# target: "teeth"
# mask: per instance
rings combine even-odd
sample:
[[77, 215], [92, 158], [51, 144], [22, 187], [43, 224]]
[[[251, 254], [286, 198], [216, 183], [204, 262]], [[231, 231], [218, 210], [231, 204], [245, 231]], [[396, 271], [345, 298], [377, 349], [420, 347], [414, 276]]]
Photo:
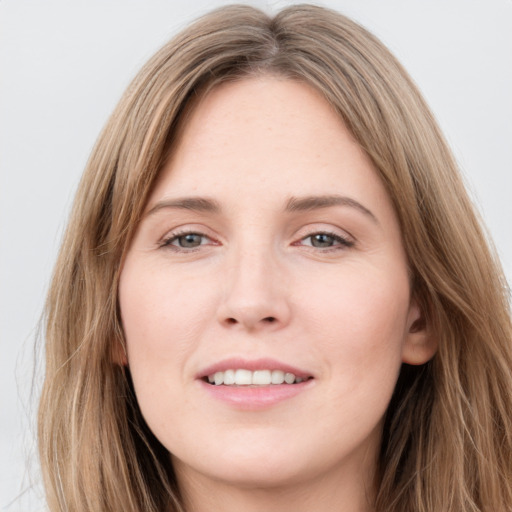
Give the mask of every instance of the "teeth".
[[293, 384], [295, 380], [295, 375], [291, 373], [285, 373], [284, 377], [285, 383], [289, 384]]
[[252, 384], [255, 385], [267, 385], [271, 384], [271, 371], [269, 370], [260, 370], [258, 371], [254, 371], [252, 377]]
[[239, 385], [251, 385], [252, 383], [252, 372], [248, 370], [241, 369], [237, 369], [235, 372], [235, 380], [234, 384]]
[[208, 376], [208, 382], [217, 385], [235, 385], [239, 386], [258, 385], [264, 386], [273, 384], [277, 385], [285, 383], [290, 384], [303, 382], [305, 379], [296, 376], [292, 373], [279, 370], [258, 370], [253, 372], [245, 369], [230, 369], [223, 372], [218, 372]]
[[223, 383], [226, 385], [230, 385], [235, 384], [236, 381], [235, 376], [235, 371], [233, 370], [227, 370], [224, 374]]
[[284, 383], [284, 372], [279, 370], [273, 370], [271, 376], [271, 383], [274, 384], [280, 384]]

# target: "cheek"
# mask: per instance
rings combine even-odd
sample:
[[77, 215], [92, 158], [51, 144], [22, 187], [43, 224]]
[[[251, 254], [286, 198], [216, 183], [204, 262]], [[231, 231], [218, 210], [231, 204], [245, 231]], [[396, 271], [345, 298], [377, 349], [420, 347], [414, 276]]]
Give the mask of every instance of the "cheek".
[[409, 285], [407, 275], [401, 268], [393, 272], [383, 271], [377, 268], [366, 267], [363, 271], [352, 265], [323, 284], [318, 279], [307, 288], [309, 293], [303, 293], [304, 300], [302, 317], [309, 320], [302, 325], [309, 333], [309, 338], [316, 338], [319, 350], [333, 372], [339, 372], [346, 376], [347, 385], [360, 387], [366, 381], [373, 385], [372, 371], [375, 378], [385, 378], [394, 386], [393, 379], [401, 363], [402, 349], [406, 334], [406, 326], [409, 304]]
[[213, 298], [208, 295], [209, 287], [205, 287], [203, 282], [193, 276], [183, 279], [176, 279], [171, 271], [163, 272], [159, 269], [141, 269], [127, 261], [121, 275], [119, 294], [120, 309], [130, 362], [138, 362], [140, 356], [147, 358], [155, 357], [159, 360], [170, 359], [176, 360], [176, 356], [183, 352], [193, 350], [197, 335], [206, 321], [212, 317], [212, 308]]
[[173, 417], [181, 415], [182, 404], [180, 392], [187, 378], [187, 363], [198, 347], [201, 332], [205, 329], [205, 323], [211, 321], [214, 298], [208, 295], [209, 286], [205, 291], [204, 284], [192, 276], [176, 279], [177, 274], [166, 269], [139, 264], [128, 259], [121, 274], [119, 290], [119, 300], [122, 323], [126, 341], [129, 367], [140, 409], [146, 420], [156, 434], [168, 432]]
[[384, 279], [376, 280], [376, 275], [352, 274], [345, 278], [343, 287], [332, 289], [321, 306], [320, 301], [315, 301], [316, 325], [318, 349], [327, 370], [325, 381], [328, 387], [325, 394], [330, 397], [330, 408], [323, 410], [325, 421], [329, 426], [333, 440], [343, 444], [348, 436], [357, 439], [380, 425], [394, 390], [402, 362], [402, 350], [408, 306], [408, 285], [406, 281], [397, 286], [397, 281], [391, 282]]

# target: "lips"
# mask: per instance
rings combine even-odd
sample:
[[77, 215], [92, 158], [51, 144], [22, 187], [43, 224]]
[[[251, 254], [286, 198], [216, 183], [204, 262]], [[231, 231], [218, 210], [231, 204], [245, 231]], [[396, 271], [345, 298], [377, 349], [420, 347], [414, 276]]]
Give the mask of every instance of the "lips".
[[249, 360], [241, 358], [231, 358], [209, 366], [200, 371], [195, 377], [202, 390], [215, 403], [220, 403], [232, 410], [243, 412], [269, 411], [283, 403], [293, 404], [293, 398], [306, 393], [315, 386], [314, 375], [308, 371], [268, 358], [263, 359]]

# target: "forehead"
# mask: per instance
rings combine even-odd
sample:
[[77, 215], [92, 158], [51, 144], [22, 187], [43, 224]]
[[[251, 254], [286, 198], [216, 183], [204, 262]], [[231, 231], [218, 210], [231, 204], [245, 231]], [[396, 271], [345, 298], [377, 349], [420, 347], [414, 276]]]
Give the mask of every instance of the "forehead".
[[373, 203], [387, 202], [386, 193], [369, 158], [359, 146], [338, 115], [321, 94], [310, 86], [301, 82], [277, 77], [264, 76], [249, 78], [216, 86], [197, 100], [188, 108], [169, 160], [162, 172], [153, 197], [189, 195], [209, 195], [214, 194], [238, 197], [244, 193], [245, 200], [270, 198], [285, 192], [290, 196], [299, 196], [307, 194], [350, 193], [357, 196], [364, 192]]
[[[219, 154], [225, 155], [226, 147], [233, 151], [238, 147], [246, 151], [251, 148], [257, 156], [260, 143], [264, 143], [266, 148], [272, 147], [276, 150], [285, 149], [290, 142], [297, 141], [297, 136], [305, 137], [309, 140], [321, 128], [323, 137], [329, 132], [337, 138], [343, 130], [345, 137], [353, 138], [339, 116], [318, 91], [304, 82], [271, 75], [262, 75], [219, 84], [198, 97], [188, 105], [178, 131], [176, 150], [182, 153], [200, 148], [208, 148], [212, 155]], [[239, 127], [246, 127], [241, 132]], [[332, 141], [325, 140], [326, 145]]]

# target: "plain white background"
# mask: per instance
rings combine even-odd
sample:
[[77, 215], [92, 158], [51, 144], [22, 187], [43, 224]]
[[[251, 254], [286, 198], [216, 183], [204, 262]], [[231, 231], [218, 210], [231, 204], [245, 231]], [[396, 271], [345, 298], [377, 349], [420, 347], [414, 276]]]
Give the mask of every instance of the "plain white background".
[[[44, 504], [30, 487], [32, 475], [38, 488], [33, 426], [37, 392], [31, 396], [36, 330], [56, 253], [79, 177], [98, 133], [131, 78], [156, 49], [199, 14], [228, 2], [199, 0], [176, 1], [164, 0], [0, 0], [0, 427], [0, 511], [42, 510]], [[512, 0], [327, 0], [321, 3], [355, 18], [381, 38], [400, 59], [424, 93], [458, 159], [468, 185], [494, 239], [508, 277], [512, 281], [512, 199]], [[273, 12], [293, 2], [285, 1], [246, 2]]]

